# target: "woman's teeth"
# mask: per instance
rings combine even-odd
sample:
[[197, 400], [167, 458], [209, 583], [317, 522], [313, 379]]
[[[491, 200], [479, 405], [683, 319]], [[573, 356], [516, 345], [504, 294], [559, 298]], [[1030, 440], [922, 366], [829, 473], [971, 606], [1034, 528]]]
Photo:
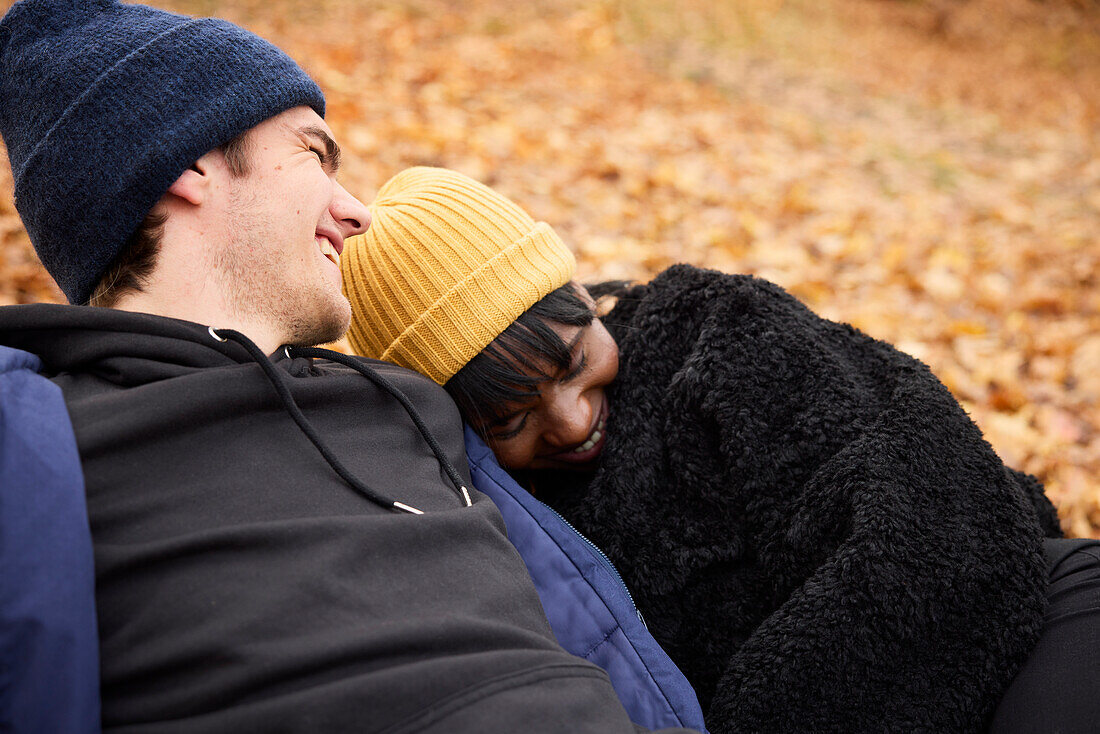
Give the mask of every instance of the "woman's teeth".
[[322, 253], [337, 265], [339, 265], [339, 254], [327, 238], [319, 238], [319, 246]]
[[573, 450], [573, 453], [583, 453], [592, 449], [602, 438], [605, 424], [605, 420], [601, 418], [596, 428], [588, 439], [581, 445]]

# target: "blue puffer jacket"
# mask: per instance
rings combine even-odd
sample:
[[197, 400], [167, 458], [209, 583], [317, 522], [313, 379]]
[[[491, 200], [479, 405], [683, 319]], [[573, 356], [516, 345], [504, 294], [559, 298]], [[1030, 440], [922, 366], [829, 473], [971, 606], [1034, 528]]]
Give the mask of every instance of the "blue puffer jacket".
[[701, 708], [689, 682], [650, 634], [623, 581], [606, 556], [557, 513], [521, 488], [499, 465], [487, 445], [467, 425], [465, 438], [468, 463], [475, 486], [494, 501], [503, 515], [511, 542], [519, 549], [537, 589], [553, 631], [564, 648], [606, 670], [619, 697], [634, 723], [650, 728], [685, 727], [705, 732]]
[[95, 608], [93, 556], [85, 502], [83, 477], [70, 419], [59, 388], [35, 372], [41, 367], [37, 356], [0, 345], [0, 732], [77, 732], [89, 734], [99, 731], [99, 671]]

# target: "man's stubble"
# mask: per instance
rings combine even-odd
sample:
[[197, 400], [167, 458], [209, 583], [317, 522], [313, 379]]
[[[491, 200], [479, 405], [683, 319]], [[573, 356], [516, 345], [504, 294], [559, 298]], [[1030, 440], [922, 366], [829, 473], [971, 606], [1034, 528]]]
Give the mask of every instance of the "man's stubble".
[[347, 298], [312, 261], [304, 266], [295, 262], [291, 252], [295, 244], [284, 241], [288, 234], [280, 231], [273, 217], [264, 208], [262, 198], [249, 188], [246, 178], [231, 186], [229, 206], [230, 221], [226, 245], [213, 250], [210, 271], [225, 296], [230, 314], [237, 318], [279, 325], [283, 343], [294, 346], [308, 346], [335, 341], [344, 335], [350, 323], [351, 309]]

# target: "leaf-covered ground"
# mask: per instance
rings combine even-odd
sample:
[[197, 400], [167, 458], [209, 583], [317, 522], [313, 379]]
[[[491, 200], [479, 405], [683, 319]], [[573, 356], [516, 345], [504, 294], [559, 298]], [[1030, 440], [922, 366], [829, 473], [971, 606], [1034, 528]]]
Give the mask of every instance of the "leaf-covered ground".
[[[558, 229], [579, 255], [582, 279], [646, 278], [677, 261], [764, 276], [784, 285], [823, 315], [851, 323], [925, 360], [957, 395], [1007, 462], [1043, 478], [1070, 534], [1100, 536], [1100, 40], [1100, 9], [1093, 0], [677, 0], [470, 0], [241, 0], [166, 0], [162, 5], [191, 14], [216, 14], [241, 23], [285, 48], [314, 74], [328, 93], [330, 122], [348, 153], [344, 183], [367, 201], [390, 175], [411, 164], [451, 166], [496, 186]], [[0, 186], [0, 304], [62, 300], [35, 260], [12, 204], [11, 174], [4, 165]]]

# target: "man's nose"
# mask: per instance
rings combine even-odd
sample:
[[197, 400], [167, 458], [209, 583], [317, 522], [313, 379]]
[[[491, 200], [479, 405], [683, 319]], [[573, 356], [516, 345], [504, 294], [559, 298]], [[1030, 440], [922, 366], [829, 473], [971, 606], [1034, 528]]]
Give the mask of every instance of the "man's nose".
[[555, 390], [549, 409], [551, 420], [544, 431], [544, 440], [552, 446], [563, 448], [569, 448], [583, 443], [589, 436], [592, 424], [592, 407], [590, 402], [579, 389]]
[[345, 239], [364, 232], [368, 229], [371, 221], [371, 216], [366, 206], [337, 183], [334, 197], [329, 211], [342, 232]]

